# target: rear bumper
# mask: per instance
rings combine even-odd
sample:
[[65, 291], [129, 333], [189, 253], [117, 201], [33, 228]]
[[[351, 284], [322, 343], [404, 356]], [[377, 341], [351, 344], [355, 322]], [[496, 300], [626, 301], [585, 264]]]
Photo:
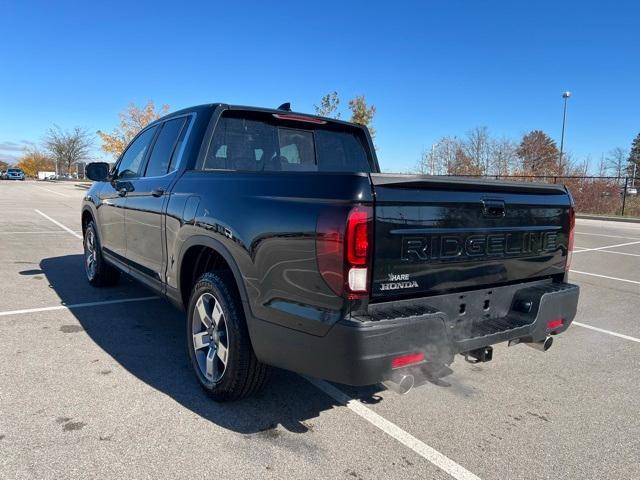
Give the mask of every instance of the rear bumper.
[[[453, 319], [441, 310], [426, 303], [430, 299], [424, 299], [419, 302], [393, 302], [370, 306], [369, 315], [338, 321], [324, 337], [317, 337], [259, 320], [255, 320], [250, 328], [255, 351], [261, 361], [279, 367], [341, 383], [353, 385], [370, 385], [386, 379], [392, 374], [391, 362], [394, 357], [410, 353], [421, 352], [425, 354], [426, 362], [441, 365], [450, 364], [456, 354], [516, 339], [525, 342], [537, 342], [566, 330], [575, 317], [580, 289], [575, 285], [564, 283], [546, 283], [512, 288], [509, 306], [505, 307], [506, 315], [497, 318]], [[562, 325], [551, 330], [546, 327], [549, 321], [562, 319]]]

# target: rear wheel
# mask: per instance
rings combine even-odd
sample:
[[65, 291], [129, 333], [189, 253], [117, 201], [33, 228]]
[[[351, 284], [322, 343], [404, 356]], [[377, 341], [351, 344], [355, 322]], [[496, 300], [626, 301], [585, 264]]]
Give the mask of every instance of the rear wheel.
[[103, 258], [95, 226], [94, 222], [90, 221], [85, 229], [84, 242], [84, 256], [85, 270], [88, 282], [93, 286], [98, 287], [104, 287], [116, 284], [119, 278], [120, 272], [114, 267], [106, 263]]
[[227, 401], [240, 399], [253, 395], [261, 389], [268, 379], [269, 367], [256, 359], [251, 344], [242, 307], [231, 276], [225, 273], [208, 272], [201, 276], [192, 292], [189, 304], [187, 327], [187, 345], [193, 368], [201, 385], [215, 401]]

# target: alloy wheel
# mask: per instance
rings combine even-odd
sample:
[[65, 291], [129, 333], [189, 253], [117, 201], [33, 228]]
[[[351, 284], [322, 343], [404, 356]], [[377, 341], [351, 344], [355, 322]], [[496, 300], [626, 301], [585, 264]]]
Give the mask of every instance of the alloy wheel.
[[195, 357], [201, 374], [210, 382], [218, 382], [222, 377], [226, 369], [229, 351], [228, 331], [223, 311], [220, 302], [210, 293], [204, 293], [197, 300], [192, 318], [192, 335]]
[[94, 231], [90, 228], [87, 232], [85, 242], [85, 264], [88, 277], [91, 279], [95, 277], [97, 261], [97, 251]]

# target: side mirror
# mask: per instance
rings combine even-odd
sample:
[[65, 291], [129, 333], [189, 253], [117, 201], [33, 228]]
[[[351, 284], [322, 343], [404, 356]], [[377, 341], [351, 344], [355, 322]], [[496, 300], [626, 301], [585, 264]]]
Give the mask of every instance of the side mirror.
[[107, 180], [109, 175], [109, 164], [105, 162], [93, 162], [86, 165], [85, 169], [85, 173], [88, 178], [94, 181], [102, 182]]

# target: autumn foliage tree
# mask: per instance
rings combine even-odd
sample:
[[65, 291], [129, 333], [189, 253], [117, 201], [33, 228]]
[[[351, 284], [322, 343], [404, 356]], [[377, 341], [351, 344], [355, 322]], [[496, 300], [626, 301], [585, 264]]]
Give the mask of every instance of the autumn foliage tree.
[[560, 174], [559, 169], [559, 151], [554, 140], [549, 137], [546, 133], [540, 130], [534, 130], [524, 135], [519, 145], [516, 150], [516, 154], [520, 161], [520, 174], [525, 175], [547, 175], [551, 176]]
[[349, 101], [348, 105], [351, 112], [352, 113], [350, 121], [368, 127], [371, 137], [375, 137], [375, 130], [371, 124], [376, 111], [375, 105], [367, 105], [365, 97], [362, 95], [356, 97]]
[[101, 149], [116, 158], [122, 153], [128, 144], [140, 130], [153, 121], [168, 113], [169, 109], [169, 105], [163, 105], [158, 111], [153, 101], [149, 100], [146, 105], [140, 108], [132, 102], [128, 105], [127, 109], [119, 114], [120, 119], [119, 126], [114, 129], [111, 133], [107, 133], [100, 130], [97, 133], [103, 143]]
[[338, 95], [336, 91], [334, 91], [323, 96], [320, 101], [320, 105], [314, 105], [314, 108], [316, 115], [324, 117], [339, 119], [341, 115], [338, 110], [340, 103]]
[[24, 154], [19, 161], [16, 166], [24, 171], [25, 175], [32, 177], [36, 177], [39, 171], [55, 171], [55, 164], [52, 158], [45, 153], [35, 148], [26, 150]]

